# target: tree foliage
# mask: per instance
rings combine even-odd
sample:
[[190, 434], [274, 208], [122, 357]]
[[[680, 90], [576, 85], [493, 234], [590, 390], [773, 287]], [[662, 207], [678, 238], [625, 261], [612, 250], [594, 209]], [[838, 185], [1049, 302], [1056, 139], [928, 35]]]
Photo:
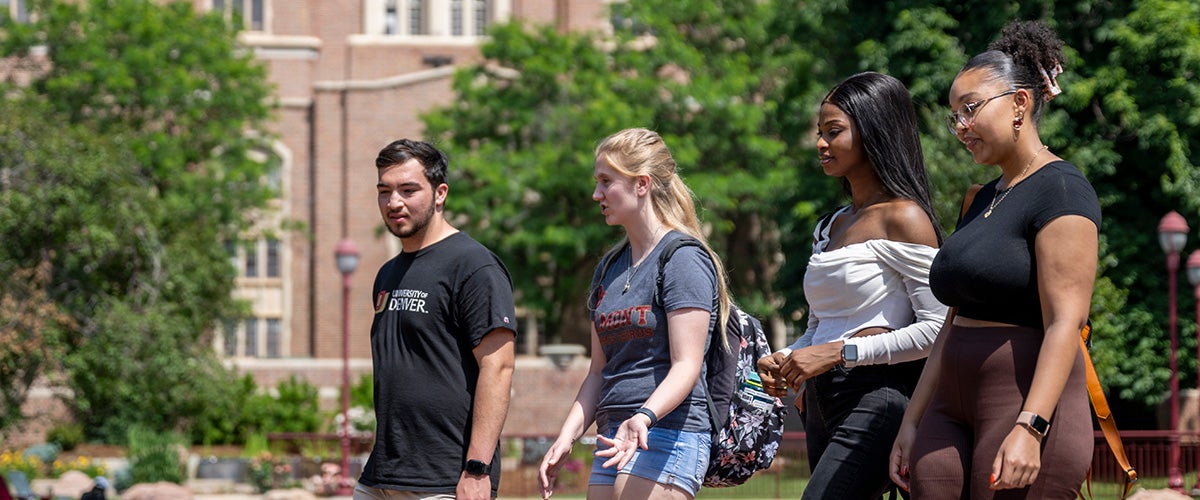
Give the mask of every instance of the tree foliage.
[[425, 117], [429, 132], [452, 152], [457, 185], [467, 194], [455, 198], [450, 208], [465, 214], [472, 232], [498, 249], [512, 268], [523, 305], [546, 312], [547, 332], [565, 340], [588, 345], [583, 300], [597, 258], [620, 237], [620, 232], [603, 226], [590, 195], [594, 146], [604, 137], [626, 127], [647, 127], [660, 132], [676, 158], [681, 176], [697, 194], [704, 222], [712, 227], [712, 242], [726, 258], [737, 299], [750, 310], [766, 315], [784, 301], [771, 285], [781, 263], [776, 199], [791, 186], [797, 165], [786, 153], [788, 146], [777, 119], [779, 89], [805, 77], [805, 67], [813, 61], [788, 35], [769, 29], [772, 5], [766, 2], [719, 1], [715, 2], [631, 2], [622, 5], [615, 36], [586, 33], [561, 34], [549, 27], [532, 28], [511, 24], [494, 29], [482, 50], [488, 62], [459, 72], [455, 80], [456, 102]]
[[269, 151], [263, 131], [270, 112], [264, 69], [235, 45], [235, 31], [217, 15], [197, 15], [188, 1], [166, 4], [133, 0], [93, 0], [86, 2], [34, 2], [32, 23], [5, 23], [0, 40], [0, 56], [18, 64], [13, 74], [30, 82], [4, 88], [10, 105], [29, 114], [5, 123], [10, 146], [0, 152], [4, 221], [0, 221], [0, 274], [47, 267], [50, 278], [41, 292], [68, 321], [43, 336], [60, 344], [66, 384], [72, 395], [64, 400], [91, 437], [119, 443], [133, 424], [160, 431], [177, 430], [233, 381], [212, 353], [210, 330], [219, 319], [237, 316], [241, 310], [231, 297], [234, 273], [224, 246], [248, 227], [248, 217], [266, 206], [272, 192], [263, 179], [273, 164], [256, 159], [251, 151]]
[[[1200, 2], [1189, 0], [1030, 2], [837, 0], [833, 1], [677, 2], [647, 0], [614, 5], [614, 34], [567, 34], [513, 25], [498, 28], [484, 50], [486, 61], [457, 75], [455, 104], [426, 117], [430, 135], [443, 140], [453, 151], [466, 194], [457, 200], [469, 228], [493, 243], [514, 269], [525, 305], [550, 312], [550, 335], [573, 327], [563, 311], [579, 310], [594, 261], [618, 233], [601, 226], [588, 197], [592, 147], [603, 136], [627, 126], [645, 126], [660, 131], [675, 154], [682, 174], [699, 197], [715, 243], [730, 265], [735, 294], [755, 312], [799, 323], [805, 310], [801, 283], [814, 218], [844, 201], [835, 182], [824, 177], [812, 158], [813, 114], [822, 95], [836, 82], [859, 71], [876, 70], [896, 76], [907, 84], [917, 105], [936, 211], [944, 228], [952, 231], [965, 188], [997, 177], [995, 167], [977, 165], [943, 126], [949, 84], [969, 55], [980, 53], [1011, 19], [1044, 19], [1057, 29], [1067, 45], [1068, 73], [1059, 78], [1067, 91], [1050, 106], [1041, 123], [1042, 136], [1053, 151], [1078, 165], [1094, 184], [1102, 202], [1101, 262], [1092, 309], [1097, 341], [1094, 354], [1101, 376], [1115, 396], [1141, 406], [1160, 402], [1166, 385], [1165, 279], [1153, 229], [1158, 218], [1174, 208], [1200, 225], [1200, 173], [1191, 160], [1199, 139]], [[1181, 321], [1183, 381], [1193, 381], [1195, 337], [1191, 321]]]

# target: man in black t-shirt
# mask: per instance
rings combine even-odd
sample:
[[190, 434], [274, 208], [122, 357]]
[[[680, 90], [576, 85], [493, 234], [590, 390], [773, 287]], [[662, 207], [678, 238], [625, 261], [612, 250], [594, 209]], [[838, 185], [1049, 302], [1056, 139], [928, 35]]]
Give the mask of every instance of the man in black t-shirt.
[[381, 267], [373, 284], [374, 316], [371, 333], [377, 427], [374, 447], [354, 492], [354, 500], [398, 498], [494, 498], [501, 478], [498, 441], [508, 408], [514, 362], [515, 312], [511, 279], [502, 262], [491, 251], [449, 224], [442, 214], [448, 190], [446, 181], [447, 161], [445, 155], [428, 143], [403, 139], [390, 143], [377, 157], [379, 208], [388, 229], [402, 241], [402, 252]]

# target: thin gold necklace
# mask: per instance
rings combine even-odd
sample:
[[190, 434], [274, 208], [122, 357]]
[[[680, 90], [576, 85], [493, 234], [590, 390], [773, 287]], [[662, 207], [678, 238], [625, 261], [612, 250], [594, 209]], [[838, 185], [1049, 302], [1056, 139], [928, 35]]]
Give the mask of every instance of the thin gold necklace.
[[1032, 157], [1019, 175], [1015, 178], [1008, 188], [1001, 193], [998, 188], [994, 194], [993, 199], [984, 215], [985, 219], [989, 217], [996, 206], [1005, 199], [1007, 195], [1026, 174], [1040, 153], [1048, 149], [1048, 146], [1044, 145]]
[[[628, 291], [631, 285], [631, 281], [646, 258], [644, 255], [643, 261], [633, 265], [631, 270], [628, 275], [621, 294], [623, 294]], [[652, 252], [657, 242], [658, 235], [666, 226], [661, 224], [659, 228], [652, 236], [647, 257], [651, 251]], [[630, 246], [630, 257], [632, 262], [633, 257], [632, 250], [632, 246]]]

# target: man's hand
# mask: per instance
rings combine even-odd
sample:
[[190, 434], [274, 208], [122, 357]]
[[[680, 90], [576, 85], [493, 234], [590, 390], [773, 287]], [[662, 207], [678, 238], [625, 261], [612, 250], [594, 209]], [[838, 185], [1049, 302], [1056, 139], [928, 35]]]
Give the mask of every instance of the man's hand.
[[477, 476], [469, 474], [464, 471], [461, 475], [456, 491], [456, 498], [462, 500], [492, 500], [490, 475]]

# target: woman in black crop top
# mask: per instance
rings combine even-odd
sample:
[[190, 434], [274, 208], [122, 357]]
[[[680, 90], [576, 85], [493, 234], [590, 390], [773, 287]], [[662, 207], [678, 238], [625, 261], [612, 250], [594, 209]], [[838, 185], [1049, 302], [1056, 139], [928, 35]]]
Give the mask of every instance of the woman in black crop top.
[[979, 190], [931, 266], [930, 285], [937, 299], [954, 308], [936, 341], [891, 453], [891, 478], [918, 498], [1074, 498], [1091, 462], [1093, 435], [1078, 341], [1079, 332], [1087, 319], [1097, 262], [1100, 211], [1096, 193], [1075, 166], [1055, 156], [1040, 139], [1037, 124], [1044, 104], [1060, 92], [1055, 78], [1061, 71], [1062, 43], [1048, 27], [1037, 21], [1010, 23], [987, 51], [970, 59], [955, 79], [949, 94], [951, 111], [946, 123], [978, 163], [1000, 166], [1001, 176]]

